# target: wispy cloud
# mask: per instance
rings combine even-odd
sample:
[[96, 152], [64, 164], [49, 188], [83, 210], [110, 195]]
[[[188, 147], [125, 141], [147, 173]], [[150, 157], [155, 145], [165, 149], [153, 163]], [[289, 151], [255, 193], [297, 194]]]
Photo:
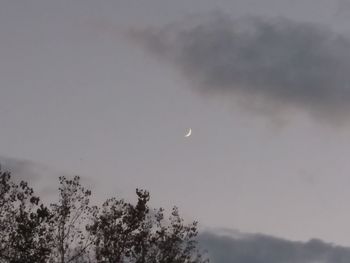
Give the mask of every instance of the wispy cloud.
[[282, 18], [271, 19], [258, 17], [247, 17], [239, 19], [234, 19], [227, 15], [220, 13], [216, 13], [207, 16], [190, 19], [158, 29], [137, 30], [131, 31], [131, 36], [155, 54], [166, 60], [175, 64], [183, 73], [199, 90], [212, 94], [232, 95], [232, 97], [242, 97], [247, 100], [248, 104], [271, 107], [277, 111], [284, 109], [301, 109], [314, 116], [330, 119], [345, 119], [350, 111], [350, 41], [346, 38], [321, 25], [297, 22]]
[[20, 181], [22, 180], [28, 182], [30, 186], [34, 188], [35, 191], [39, 193], [41, 197], [45, 200], [52, 200], [53, 197], [57, 195], [58, 177], [63, 175], [66, 176], [70, 176], [70, 175], [61, 171], [56, 170], [50, 167], [40, 163], [30, 160], [8, 157], [4, 156], [0, 156], [0, 164], [3, 171], [9, 171], [14, 181]]
[[10, 157], [0, 156], [0, 164], [2, 168], [2, 170], [5, 170], [11, 172], [12, 177], [17, 180], [23, 180], [31, 182], [35, 182], [50, 175], [49, 168], [45, 166], [30, 160], [13, 158]]
[[240, 263], [291, 263], [348, 263], [350, 260], [350, 248], [342, 247], [327, 243], [317, 239], [313, 239], [307, 242], [295, 242], [260, 234], [247, 234], [237, 233], [233, 234], [227, 231], [225, 235], [221, 232], [219, 235], [214, 232], [206, 232], [200, 235], [200, 242], [203, 247], [207, 249], [212, 263], [219, 263], [235, 262]]

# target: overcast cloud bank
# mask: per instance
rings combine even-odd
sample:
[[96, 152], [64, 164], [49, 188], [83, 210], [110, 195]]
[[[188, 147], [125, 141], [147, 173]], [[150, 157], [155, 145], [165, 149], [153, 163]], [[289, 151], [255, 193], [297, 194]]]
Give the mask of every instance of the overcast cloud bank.
[[228, 235], [216, 234], [213, 232], [205, 232], [200, 235], [200, 242], [202, 247], [208, 250], [208, 254], [212, 263], [227, 263], [231, 262], [238, 263], [346, 263], [350, 262], [350, 248], [342, 247], [327, 243], [317, 239], [313, 239], [307, 242], [295, 242], [260, 234], [252, 234]]

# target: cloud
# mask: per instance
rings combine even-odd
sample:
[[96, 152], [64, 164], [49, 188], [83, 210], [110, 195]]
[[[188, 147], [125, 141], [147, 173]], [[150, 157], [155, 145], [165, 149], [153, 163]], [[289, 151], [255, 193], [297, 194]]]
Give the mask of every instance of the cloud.
[[348, 18], [350, 10], [350, 2], [347, 0], [338, 0], [337, 3], [337, 7], [336, 16], [339, 16], [343, 18]]
[[344, 119], [350, 111], [350, 41], [345, 37], [334, 32], [322, 25], [298, 22], [282, 18], [273, 18], [249, 17], [234, 19], [220, 12], [206, 16], [201, 16], [157, 29], [133, 30], [130, 34], [133, 39], [161, 58], [176, 65], [198, 90], [211, 94], [232, 95], [232, 98], [243, 98], [246, 104], [273, 109], [277, 111], [300, 109], [314, 116], [330, 119]]
[[63, 175], [70, 176], [69, 174], [58, 171], [52, 168], [47, 166], [30, 160], [8, 157], [4, 156], [0, 156], [0, 163], [2, 171], [9, 171], [13, 180], [18, 182], [22, 180], [28, 182], [30, 186], [34, 188], [36, 192], [40, 194], [45, 200], [50, 200], [57, 195], [57, 190], [58, 177]]
[[[57, 196], [58, 180], [59, 176], [65, 176], [68, 178], [72, 178], [74, 174], [62, 171], [58, 169], [53, 168], [47, 165], [30, 160], [24, 159], [14, 158], [0, 155], [0, 166], [2, 171], [7, 171], [11, 173], [12, 178], [16, 183], [22, 180], [29, 183], [29, 184], [46, 202], [53, 201]], [[92, 178], [84, 176], [81, 176], [81, 181], [82, 185], [86, 186], [86, 185], [90, 188], [95, 185], [96, 185], [96, 181]]]
[[28, 160], [23, 159], [19, 159], [8, 157], [0, 156], [0, 162], [2, 170], [11, 172], [12, 177], [16, 179], [17, 180], [23, 180], [31, 182], [35, 182], [39, 180], [44, 177], [47, 172], [48, 168], [35, 162]]
[[208, 254], [212, 263], [225, 263], [229, 262], [244, 263], [328, 263], [346, 263], [350, 262], [350, 248], [342, 247], [327, 243], [317, 239], [313, 239], [307, 242], [295, 242], [269, 236], [260, 234], [235, 234], [230, 233], [222, 234], [217, 234], [213, 232], [205, 232], [200, 235], [200, 243], [202, 247], [208, 250]]

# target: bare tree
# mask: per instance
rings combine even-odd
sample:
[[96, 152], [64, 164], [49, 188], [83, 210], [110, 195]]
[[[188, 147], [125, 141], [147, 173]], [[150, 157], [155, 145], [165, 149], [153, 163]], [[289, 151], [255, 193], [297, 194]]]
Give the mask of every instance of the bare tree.
[[91, 191], [84, 188], [80, 183], [80, 177], [76, 176], [71, 180], [70, 180], [63, 176], [58, 179], [60, 184], [59, 191], [59, 198], [58, 203], [51, 205], [54, 216], [56, 231], [56, 238], [54, 259], [51, 261], [63, 263], [73, 262], [85, 256], [93, 242], [93, 241], [89, 233], [84, 229], [90, 217], [94, 212], [95, 208], [89, 206]]

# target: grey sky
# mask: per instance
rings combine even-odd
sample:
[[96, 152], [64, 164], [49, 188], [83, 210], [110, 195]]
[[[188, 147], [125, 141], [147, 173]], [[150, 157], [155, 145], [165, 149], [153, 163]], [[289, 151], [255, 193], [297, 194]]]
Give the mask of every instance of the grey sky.
[[[307, 240], [314, 237], [339, 244], [350, 245], [350, 193], [348, 189], [350, 182], [350, 133], [348, 120], [337, 125], [323, 118], [314, 118], [310, 111], [317, 112], [320, 107], [326, 113], [328, 106], [346, 108], [340, 115], [347, 116], [347, 91], [340, 101], [322, 98], [318, 107], [305, 107], [307, 100], [300, 105], [292, 100], [293, 110], [282, 112], [283, 107], [276, 109], [279, 96], [268, 96], [269, 107], [252, 108], [249, 100], [237, 101], [239, 96], [218, 93], [208, 96], [199, 92], [192, 79], [183, 74], [181, 61], [179, 66], [144, 49], [141, 43], [135, 43], [125, 36], [129, 29], [162, 28], [174, 23], [181, 23], [190, 17], [205, 16], [214, 12], [223, 12], [235, 20], [250, 14], [265, 19], [288, 20], [287, 26], [314, 23], [317, 28], [328, 28], [321, 35], [328, 39], [329, 31], [347, 38], [349, 31], [345, 7], [340, 14], [338, 2], [325, 0], [241, 0], [237, 1], [181, 0], [159, 0], [137, 1], [131, 0], [101, 1], [80, 0], [74, 1], [7, 1], [0, 2], [0, 120], [1, 126], [0, 157], [15, 160], [29, 160], [68, 174], [78, 174], [91, 179], [97, 196], [102, 199], [116, 194], [127, 198], [133, 196], [135, 187], [143, 187], [151, 190], [152, 204], [168, 208], [176, 203], [188, 218], [196, 218], [206, 227], [236, 228], [246, 232], [259, 232], [294, 240]], [[328, 73], [331, 77], [318, 79], [319, 83], [329, 82], [325, 89], [332, 94], [348, 87], [341, 80], [347, 81], [348, 55], [338, 48], [331, 52], [317, 45], [318, 54], [327, 61], [336, 58], [342, 67], [338, 72], [332, 67]], [[190, 126], [194, 135], [184, 140], [183, 135]], [[51, 175], [47, 179], [47, 184], [57, 184]], [[297, 80], [298, 88], [303, 87], [302, 79]], [[197, 75], [200, 68], [190, 65]], [[274, 89], [286, 84], [283, 79]], [[254, 83], [253, 94], [259, 85]], [[338, 111], [331, 111], [335, 119]], [[291, 39], [291, 48], [297, 46]], [[282, 72], [288, 72], [287, 68], [281, 68]], [[271, 82], [266, 82], [266, 87], [270, 87]]]

